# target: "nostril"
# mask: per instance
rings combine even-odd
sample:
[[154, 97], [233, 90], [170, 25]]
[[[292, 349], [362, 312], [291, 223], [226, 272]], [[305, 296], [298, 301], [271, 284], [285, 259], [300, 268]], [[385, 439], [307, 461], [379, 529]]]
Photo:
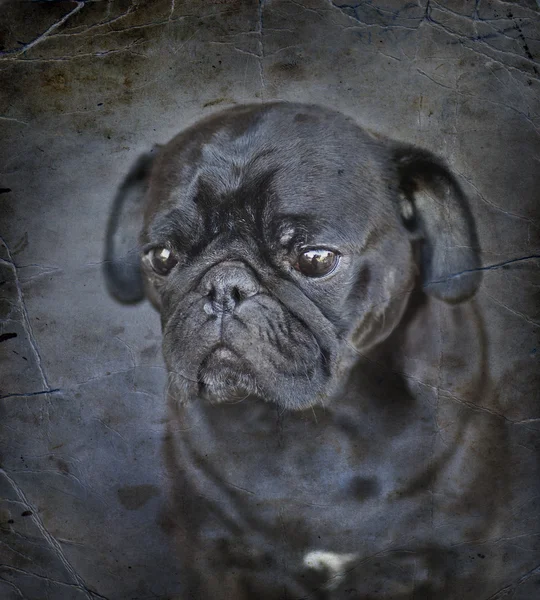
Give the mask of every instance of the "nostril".
[[244, 298], [244, 295], [242, 291], [236, 286], [234, 286], [231, 290], [230, 294], [233, 301], [237, 304], [241, 302]]
[[207, 296], [209, 300], [213, 302], [214, 301], [216, 300], [216, 291], [215, 286], [211, 286], [208, 291]]

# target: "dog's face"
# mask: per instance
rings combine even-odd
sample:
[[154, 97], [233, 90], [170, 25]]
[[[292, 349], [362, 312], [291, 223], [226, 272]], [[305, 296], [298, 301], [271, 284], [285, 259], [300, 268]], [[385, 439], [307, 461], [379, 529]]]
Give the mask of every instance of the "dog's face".
[[452, 303], [470, 298], [479, 283], [476, 235], [465, 200], [449, 171], [429, 153], [372, 135], [339, 113], [313, 106], [278, 103], [235, 107], [196, 124], [134, 165], [116, 199], [107, 237], [106, 272], [111, 291], [123, 301], [136, 301], [145, 293], [162, 314], [164, 355], [174, 393], [181, 402], [200, 397], [215, 402], [235, 402], [252, 394], [286, 408], [301, 409], [335, 396], [358, 356], [384, 340], [398, 326], [414, 286], [420, 281], [427, 292]]

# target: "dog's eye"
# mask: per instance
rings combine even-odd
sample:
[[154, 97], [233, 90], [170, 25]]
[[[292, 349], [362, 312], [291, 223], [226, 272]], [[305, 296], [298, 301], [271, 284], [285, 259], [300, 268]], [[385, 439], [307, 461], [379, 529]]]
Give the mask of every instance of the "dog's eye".
[[299, 271], [303, 274], [310, 277], [319, 277], [330, 274], [336, 267], [339, 261], [339, 256], [337, 253], [327, 249], [311, 249], [303, 252], [299, 257], [295, 267]]
[[149, 255], [150, 263], [154, 271], [160, 275], [167, 275], [178, 262], [169, 248], [162, 247], [151, 249]]

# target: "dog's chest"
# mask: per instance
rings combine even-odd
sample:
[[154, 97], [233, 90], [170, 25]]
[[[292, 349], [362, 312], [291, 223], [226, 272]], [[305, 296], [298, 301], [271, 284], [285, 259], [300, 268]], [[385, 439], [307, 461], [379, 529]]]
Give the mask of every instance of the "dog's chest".
[[[404, 496], [401, 490], [425, 470], [432, 450], [431, 437], [432, 418], [429, 412], [416, 408], [402, 412], [399, 427], [388, 414], [359, 410], [357, 406], [345, 405], [338, 408], [310, 410], [282, 415], [272, 405], [247, 400], [236, 405], [209, 406], [193, 404], [185, 408], [182, 418], [184, 432], [176, 435], [178, 453], [195, 493], [211, 501], [223, 518], [234, 521], [241, 529], [248, 524], [278, 535], [286, 530], [288, 540], [303, 546], [327, 546], [347, 552], [355, 550], [361, 535], [363, 547], [379, 547], [384, 539], [393, 540], [395, 531], [403, 528], [404, 523], [418, 517], [419, 501]], [[389, 524], [382, 532], [383, 521]]]

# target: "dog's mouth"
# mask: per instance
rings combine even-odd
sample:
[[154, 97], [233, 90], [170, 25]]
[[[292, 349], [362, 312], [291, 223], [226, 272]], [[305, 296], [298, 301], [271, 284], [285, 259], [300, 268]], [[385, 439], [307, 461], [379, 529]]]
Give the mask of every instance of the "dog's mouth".
[[197, 377], [199, 396], [212, 403], [234, 403], [239, 402], [257, 393], [257, 385], [246, 361], [225, 345], [219, 344], [212, 349], [204, 358], [198, 370]]

